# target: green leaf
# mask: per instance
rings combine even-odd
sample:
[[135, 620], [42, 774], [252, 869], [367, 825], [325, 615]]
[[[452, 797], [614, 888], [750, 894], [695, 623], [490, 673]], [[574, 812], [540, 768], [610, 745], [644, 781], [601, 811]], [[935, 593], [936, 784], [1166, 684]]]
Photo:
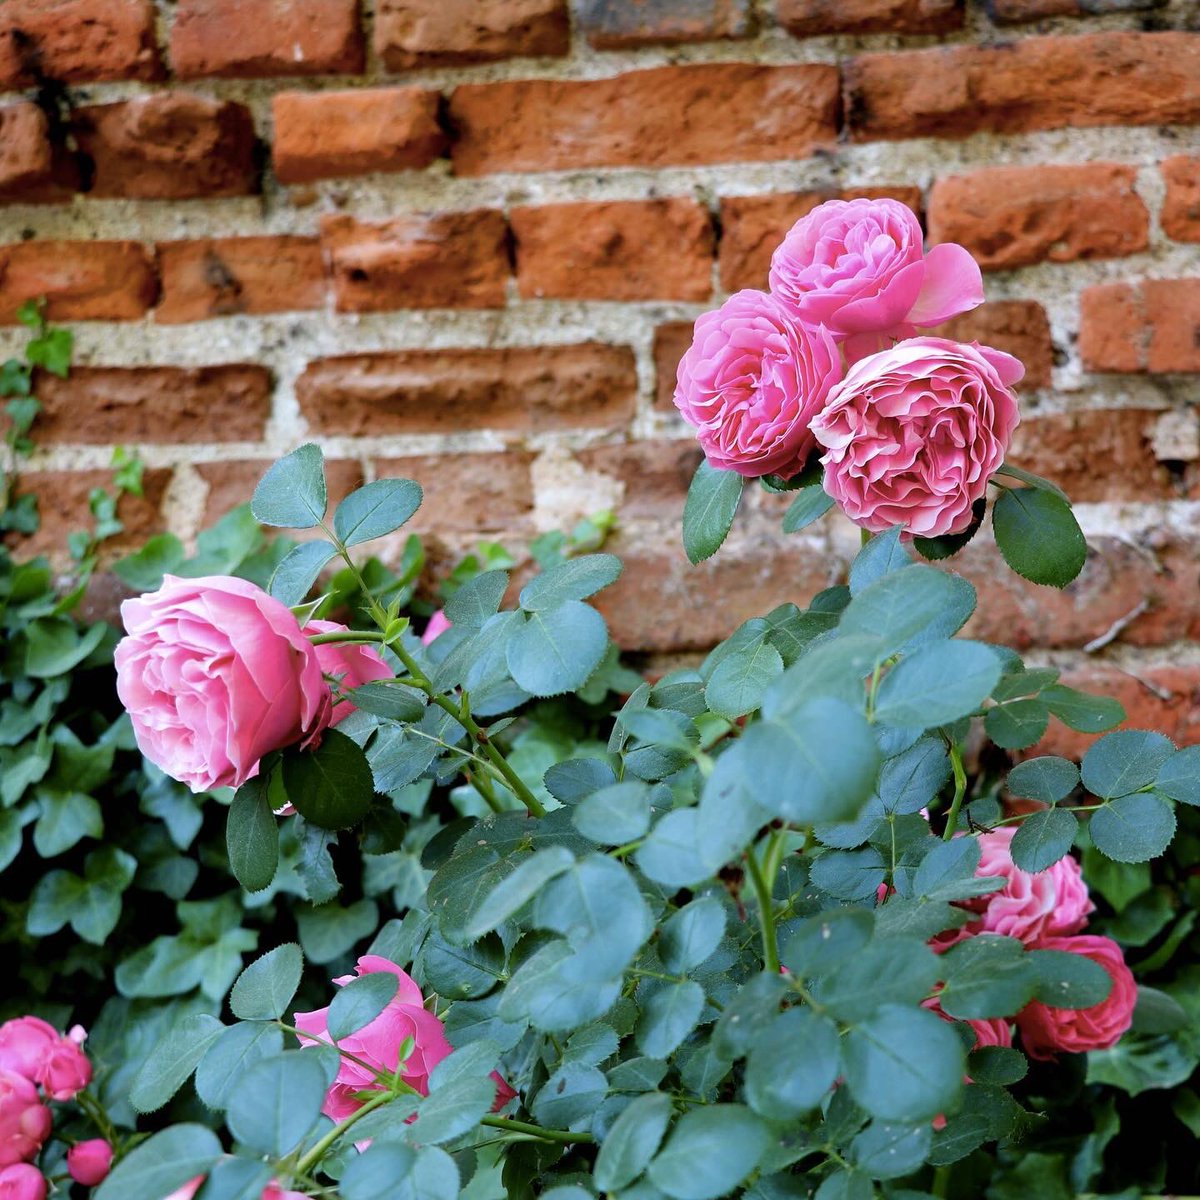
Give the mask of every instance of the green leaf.
[[502, 570], [489, 570], [481, 573], [457, 589], [445, 604], [444, 615], [454, 628], [480, 629], [498, 611], [509, 583], [509, 572]]
[[595, 1164], [593, 1177], [596, 1187], [605, 1192], [618, 1192], [640, 1176], [660, 1146], [673, 1112], [671, 1097], [658, 1092], [648, 1092], [634, 1099], [614, 1122], [600, 1148]]
[[352, 979], [338, 990], [329, 1006], [327, 1025], [329, 1038], [338, 1041], [370, 1024], [387, 1006], [397, 994], [399, 978], [389, 972], [376, 972]]
[[646, 833], [650, 824], [650, 786], [639, 780], [627, 780], [598, 790], [580, 801], [571, 815], [572, 824], [584, 837], [601, 844], [618, 845], [638, 839]]
[[997, 469], [997, 473], [1017, 479], [1035, 488], [1050, 492], [1066, 503], [1070, 503], [1069, 496], [1057, 485], [1041, 476], [1011, 464], [1004, 463]]
[[962, 640], [939, 642], [922, 647], [900, 661], [884, 678], [879, 688], [875, 710], [876, 721], [903, 727], [926, 729], [945, 724], [975, 712], [990, 694], [1001, 675], [1002, 663], [995, 651], [982, 643]]
[[[812, 986], [815, 1000], [838, 1020], [851, 1024], [864, 1019], [885, 1001], [901, 1004], [917, 1004], [932, 991], [939, 976], [940, 959], [918, 938], [895, 935], [875, 939], [860, 952], [814, 981]], [[880, 980], [887, 980], [886, 990], [880, 987]]]
[[851, 1153], [857, 1168], [870, 1176], [880, 1179], [900, 1178], [918, 1169], [925, 1161], [930, 1148], [932, 1133], [931, 1125], [924, 1123], [917, 1125], [875, 1121], [855, 1137], [851, 1145]]
[[705, 1004], [704, 992], [700, 985], [690, 981], [666, 984], [652, 992], [644, 1002], [636, 1031], [636, 1042], [639, 1050], [648, 1057], [665, 1059], [673, 1053], [697, 1024]]
[[913, 561], [900, 539], [902, 529], [898, 526], [870, 538], [855, 557], [849, 572], [849, 586], [851, 595], [856, 595], [870, 585], [888, 574], [899, 570]]
[[474, 941], [509, 919], [541, 892], [552, 880], [574, 865], [574, 856], [563, 846], [550, 846], [533, 854], [523, 861], [489, 893], [485, 903], [481, 904], [467, 923], [463, 931], [465, 940]]
[[507, 665], [514, 681], [533, 696], [548, 697], [576, 690], [585, 684], [602, 660], [608, 645], [608, 634], [604, 620], [596, 610], [579, 600], [570, 600], [548, 612], [536, 611], [510, 636], [506, 649]]
[[129, 1098], [132, 1105], [139, 1113], [151, 1113], [165, 1105], [183, 1085], [211, 1046], [224, 1033], [224, 1027], [216, 1018], [206, 1013], [186, 1014], [175, 1022], [165, 1039], [157, 1043], [133, 1080]]
[[174, 534], [164, 533], [151, 537], [139, 550], [116, 561], [112, 566], [113, 572], [129, 586], [139, 592], [154, 591], [161, 585], [164, 574], [175, 571], [184, 561], [186, 554], [183, 544]]
[[716, 1104], [689, 1110], [679, 1119], [663, 1147], [649, 1166], [649, 1177], [654, 1186], [674, 1200], [714, 1200], [732, 1194], [758, 1164], [772, 1140], [767, 1125], [749, 1109], [737, 1104]]
[[1086, 560], [1087, 550], [1086, 541], [1069, 504], [1057, 494], [1037, 488], [1022, 488], [1004, 491], [993, 507], [992, 518], [996, 543], [1007, 564], [1021, 576], [1035, 583], [1063, 588], [1078, 576]]
[[734, 720], [758, 708], [769, 684], [783, 673], [784, 663], [779, 651], [763, 637], [751, 645], [722, 659], [713, 671], [706, 684], [704, 695], [710, 711], [729, 720]]
[[490, 992], [504, 979], [505, 947], [497, 934], [490, 933], [467, 947], [452, 945], [435, 929], [429, 936], [422, 950], [421, 963], [427, 984], [449, 1000], [475, 999]]
[[523, 609], [532, 612], [553, 610], [570, 601], [581, 601], [615, 582], [624, 568], [621, 560], [612, 554], [596, 553], [568, 559], [548, 568], [529, 582], [520, 592], [520, 604]]
[[282, 1016], [298, 988], [303, 968], [303, 954], [296, 943], [285, 943], [276, 947], [250, 964], [239, 976], [230, 995], [230, 1007], [235, 1016], [243, 1020], [274, 1020]]
[[834, 908], [800, 921], [784, 945], [782, 957], [784, 963], [793, 974], [803, 978], [824, 975], [836, 966], [861, 952], [871, 939], [875, 921], [872, 911], [855, 908]]
[[335, 729], [326, 729], [322, 735], [320, 745], [314, 750], [301, 750], [285, 753], [282, 762], [284, 789], [288, 799], [305, 819], [320, 828], [334, 830], [351, 827], [359, 822], [369, 809], [374, 796], [374, 780], [370, 766], [362, 749], [346, 735]]
[[801, 489], [790, 505], [783, 519], [782, 528], [785, 534], [797, 532], [812, 524], [830, 510], [834, 503], [819, 484]]
[[1015, 865], [1025, 871], [1036, 873], [1046, 869], [1069, 853], [1078, 829], [1077, 819], [1068, 809], [1050, 808], [1031, 814], [1021, 823], [1011, 843], [1011, 853]]
[[745, 1073], [745, 1091], [748, 1102], [755, 1111], [772, 1121], [791, 1120], [817, 1107], [839, 1075], [840, 1045], [837, 1027], [827, 1017], [819, 1016], [808, 1007], [795, 1007], [777, 1015], [762, 1029], [751, 1045]]
[[413, 1149], [405, 1145], [390, 1143], [377, 1143], [363, 1153], [353, 1156], [341, 1177], [338, 1190], [344, 1200], [392, 1200], [398, 1181], [411, 1178], [415, 1157]]
[[321, 523], [328, 505], [322, 453], [317, 445], [310, 443], [300, 447], [271, 466], [255, 489], [251, 503], [252, 514], [258, 522], [265, 525], [298, 529], [316, 527]]
[[411, 687], [389, 680], [376, 680], [357, 687], [347, 693], [347, 698], [360, 710], [385, 719], [402, 723], [412, 723], [420, 720], [425, 713], [427, 700], [424, 694]]
[[1190, 746], [1175, 753], [1163, 763], [1155, 780], [1155, 790], [1171, 799], [1193, 806], [1200, 806], [1200, 746]]
[[983, 934], [959, 943], [941, 956], [945, 986], [939, 997], [940, 1006], [950, 1016], [965, 1019], [984, 1019], [1010, 1016], [1023, 1008], [1033, 996], [1037, 985], [1037, 977], [1022, 944], [1016, 939], [988, 934]]
[[274, 879], [279, 860], [279, 836], [278, 821], [272, 809], [268, 794], [270, 780], [260, 775], [244, 784], [236, 792], [230, 807], [226, 827], [226, 839], [230, 868], [238, 881], [247, 891], [256, 892], [268, 887]]
[[1040, 696], [1054, 716], [1070, 728], [1083, 733], [1096, 734], [1112, 728], [1126, 719], [1125, 709], [1119, 702], [1108, 697], [1092, 696], [1060, 684], [1054, 684], [1042, 690]]
[[880, 639], [877, 661], [882, 661], [899, 651], [934, 637], [947, 637], [955, 633], [970, 616], [975, 606], [975, 590], [956, 576], [922, 564], [913, 564], [884, 575], [856, 593], [843, 613], [839, 625], [842, 634], [870, 636]]
[[26, 644], [25, 673], [36, 678], [49, 678], [65, 674], [75, 668], [95, 650], [104, 637], [106, 626], [100, 623], [81, 633], [75, 622], [63, 617], [42, 617], [30, 624], [25, 631]]
[[1046, 731], [1049, 719], [1049, 710], [1041, 700], [1036, 698], [1024, 698], [989, 708], [985, 715], [985, 730], [994, 743], [1004, 749], [1024, 749], [1037, 743]]
[[1102, 737], [1089, 748], [1081, 763], [1081, 775], [1084, 788], [1101, 799], [1113, 799], [1128, 795], [1154, 783], [1160, 770], [1175, 753], [1174, 744], [1164, 734], [1137, 730], [1121, 730]]
[[425, 1144], [435, 1144], [453, 1140], [477, 1126], [490, 1109], [495, 1099], [495, 1082], [488, 1077], [480, 1078], [464, 1077], [453, 1080], [432, 1093], [420, 1106], [414, 1132], [415, 1140]]
[[249, 1068], [242, 1081], [229, 1098], [226, 1121], [231, 1133], [249, 1148], [260, 1154], [283, 1156], [295, 1149], [317, 1122], [326, 1093], [327, 1079], [322, 1057], [310, 1050], [286, 1051], [272, 1058], [263, 1059]]
[[924, 558], [931, 561], [942, 561], [956, 554], [974, 538], [981, 526], [986, 513], [987, 501], [985, 496], [976, 500], [972, 506], [972, 521], [961, 533], [941, 535], [931, 538], [914, 536], [912, 540], [913, 548]]
[[378, 924], [378, 906], [374, 900], [365, 897], [344, 908], [332, 902], [297, 911], [296, 917], [301, 945], [306, 958], [317, 963], [327, 963], [350, 951], [354, 945], [371, 934]]
[[279, 1054], [283, 1047], [283, 1034], [276, 1025], [259, 1022], [244, 1022], [226, 1028], [206, 1051], [196, 1070], [195, 1083], [196, 1090], [202, 1101], [212, 1110], [223, 1110], [234, 1090], [239, 1087], [246, 1071], [258, 1061]]
[[745, 480], [736, 472], [714, 468], [705, 459], [700, 464], [689, 487], [683, 518], [683, 543], [689, 562], [696, 564], [712, 556], [720, 547], [728, 534], [742, 496]]
[[1170, 843], [1176, 829], [1176, 818], [1168, 802], [1153, 793], [1137, 793], [1111, 801], [1092, 815], [1088, 828], [1094, 846], [1109, 858], [1121, 863], [1134, 863], [1147, 861], [1162, 854]]
[[321, 571], [337, 552], [331, 543], [319, 539], [301, 543], [293, 548], [280, 562], [272, 574], [268, 586], [269, 594], [289, 607], [299, 604], [308, 596]]
[[334, 532], [348, 548], [391, 533], [403, 526], [415, 513], [421, 504], [423, 496], [421, 487], [411, 479], [389, 478], [369, 483], [351, 493], [338, 505], [334, 515]]
[[271, 1165], [260, 1160], [241, 1157], [225, 1157], [216, 1164], [196, 1194], [196, 1200], [259, 1200], [273, 1177]]
[[1079, 768], [1067, 759], [1055, 756], [1044, 756], [1026, 760], [1013, 767], [1008, 774], [1006, 785], [1012, 795], [1052, 804], [1064, 799], [1078, 784], [1080, 779]]
[[671, 811], [657, 822], [637, 852], [636, 861], [642, 872], [657, 883], [674, 888], [695, 885], [708, 878], [722, 864], [719, 860], [714, 862], [702, 842], [697, 810], [693, 808]]
[[223, 1154], [223, 1148], [215, 1133], [206, 1127], [198, 1124], [181, 1124], [164, 1129], [137, 1146], [120, 1161], [94, 1194], [95, 1200], [129, 1200], [165, 1197], [199, 1175], [204, 1175]]
[[1101, 1003], [1108, 997], [1112, 989], [1112, 978], [1101, 965], [1085, 955], [1066, 951], [1033, 949], [1026, 952], [1025, 958], [1035, 975], [1035, 998], [1050, 1008], [1085, 1009]]
[[701, 897], [690, 902], [676, 912], [662, 925], [658, 943], [658, 952], [668, 973], [683, 974], [701, 965], [715, 952], [725, 932], [726, 922], [725, 909], [714, 897]]
[[59, 793], [43, 788], [38, 790], [39, 816], [33, 832], [34, 846], [40, 856], [47, 858], [61, 854], [86, 837], [99, 838], [103, 836], [104, 826], [100, 806], [93, 797], [79, 792]]
[[577, 1062], [566, 1062], [553, 1072], [537, 1093], [531, 1106], [531, 1113], [537, 1123], [550, 1128], [572, 1127], [589, 1121], [604, 1099], [609, 1085], [604, 1073], [591, 1066]]

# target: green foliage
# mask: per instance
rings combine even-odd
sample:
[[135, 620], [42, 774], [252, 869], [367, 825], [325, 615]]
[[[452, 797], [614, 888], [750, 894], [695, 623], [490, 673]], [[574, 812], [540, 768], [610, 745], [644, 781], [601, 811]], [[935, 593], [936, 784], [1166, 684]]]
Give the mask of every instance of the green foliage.
[[712, 556], [720, 548], [730, 529], [742, 496], [745, 480], [735, 472], [711, 467], [706, 460], [702, 460], [689, 487], [683, 518], [683, 545], [689, 560], [696, 564]]

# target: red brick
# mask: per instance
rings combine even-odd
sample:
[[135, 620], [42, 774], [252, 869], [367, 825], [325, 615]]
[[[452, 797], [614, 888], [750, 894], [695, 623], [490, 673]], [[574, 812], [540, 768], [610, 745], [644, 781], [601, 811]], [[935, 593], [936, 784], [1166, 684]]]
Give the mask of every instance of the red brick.
[[295, 387], [302, 411], [314, 433], [382, 436], [390, 434], [463, 432], [472, 429], [508, 430], [521, 432], [624, 427], [635, 413], [637, 383], [634, 357], [629, 347], [590, 343], [575, 345], [490, 349], [414, 350], [334, 357], [310, 363]]
[[778, 19], [788, 31], [797, 36], [886, 32], [904, 34], [928, 34], [945, 32], [961, 28], [964, 21], [964, 0], [777, 0]]
[[591, 447], [579, 451], [576, 456], [584, 467], [624, 482], [624, 493], [616, 512], [621, 520], [649, 520], [674, 525], [680, 522], [688, 488], [702, 456], [698, 444], [692, 439], [626, 443]]
[[291, 184], [321, 179], [424, 168], [445, 152], [447, 139], [438, 122], [439, 92], [414, 86], [365, 90], [311, 93], [293, 92], [277, 94], [273, 99], [274, 139], [272, 154], [275, 173], [280, 182]]
[[49, 123], [44, 112], [35, 104], [24, 101], [0, 107], [0, 199], [15, 199], [27, 202], [56, 200], [65, 201], [74, 193], [77, 179], [71, 159], [51, 142]]
[[578, 17], [579, 25], [590, 45], [598, 49], [622, 49], [660, 43], [682, 43], [747, 37], [752, 33], [754, 23], [750, 0], [585, 0]]
[[123, 241], [64, 242], [31, 241], [0, 247], [0, 324], [14, 323], [16, 309], [26, 300], [46, 297], [48, 318], [61, 321], [100, 320], [131, 320], [142, 316], [155, 301], [158, 285], [152, 262], [141, 242]]
[[1147, 10], [1162, 7], [1167, 0], [987, 0], [987, 8], [992, 20], [998, 23], [1013, 23], [1030, 21], [1059, 16], [1073, 17], [1104, 14], [1116, 12]]
[[932, 242], [957, 242], [967, 247], [983, 269], [1009, 269], [1047, 260], [1056, 262], [1127, 255], [1146, 250], [1149, 236], [1149, 211], [1134, 189], [1136, 167], [1110, 163], [1094, 163], [1077, 166], [1001, 166], [962, 176], [947, 176], [935, 181], [928, 203], [928, 231]]
[[162, 296], [154, 317], [158, 323], [181, 323], [240, 313], [252, 314], [317, 309], [324, 305], [326, 288], [321, 247], [317, 238], [286, 236], [267, 236], [175, 241], [157, 245], [158, 263], [162, 278]]
[[182, 79], [208, 76], [241, 77], [292, 76], [360, 72], [364, 66], [364, 49], [359, 26], [358, 0], [179, 0], [171, 35], [171, 60], [175, 74]]
[[425, 493], [421, 507], [404, 529], [435, 533], [486, 533], [528, 531], [534, 501], [530, 469], [534, 455], [522, 451], [414, 456], [377, 460], [375, 466], [376, 477], [401, 477], [416, 480]]
[[259, 191], [258, 169], [255, 160], [255, 133], [249, 109], [239, 103], [218, 101], [191, 94], [162, 92], [129, 100], [77, 109], [73, 130], [82, 151], [94, 161], [95, 175], [90, 195], [97, 197], [173, 199], [243, 195]]
[[155, 13], [153, 0], [6, 0], [0, 7], [0, 89], [12, 89], [35, 86], [43, 76], [67, 83], [128, 79], [153, 80], [162, 73], [155, 38]]
[[1054, 360], [1054, 352], [1047, 314], [1041, 305], [1033, 301], [1015, 300], [993, 300], [928, 331], [934, 335], [991, 346], [1016, 356], [1025, 366], [1026, 372], [1017, 390], [1029, 391], [1049, 387]]
[[510, 272], [507, 225], [502, 213], [494, 210], [403, 215], [381, 224], [366, 224], [348, 216], [328, 216], [321, 220], [321, 239], [331, 267], [337, 310], [344, 312], [380, 311], [404, 308], [493, 308], [505, 305], [505, 285]]
[[656, 377], [655, 397], [654, 404], [657, 409], [670, 412], [674, 411], [673, 397], [676, 384], [678, 363], [690, 345], [693, 337], [694, 323], [690, 321], [675, 321], [656, 326], [653, 349]]
[[[272, 460], [234, 460], [193, 464], [194, 468], [208, 488], [203, 513], [204, 526], [210, 525], [239, 505], [249, 502], [258, 483], [272, 464]], [[355, 460], [334, 458], [325, 460], [325, 472], [330, 508], [364, 483], [362, 465]]]
[[459, 175], [476, 175], [499, 171], [548, 171], [600, 166], [657, 166], [802, 158], [834, 144], [839, 126], [838, 68], [822, 64], [776, 67], [737, 63], [664, 67], [590, 81], [529, 80], [463, 85], [452, 92], [449, 117], [459, 134], [451, 155]]
[[1105, 284], [1085, 289], [1081, 297], [1080, 351], [1085, 367], [1098, 371], [1173, 373], [1200, 373], [1200, 277], [1196, 278]]
[[1163, 230], [1170, 238], [1182, 242], [1200, 242], [1200, 157], [1189, 157], [1180, 155], [1166, 159], [1162, 164], [1162, 171], [1167, 189], [1160, 220]]
[[[68, 536], [73, 532], [94, 530], [94, 521], [89, 504], [90, 492], [97, 487], [114, 493], [112, 471], [98, 469], [79, 471], [48, 471], [22, 472], [18, 479], [17, 493], [36, 495], [41, 519], [38, 531], [29, 536], [9, 535], [5, 540], [23, 560], [43, 553], [60, 563], [68, 558]], [[142, 473], [143, 496], [124, 494], [119, 501], [117, 513], [125, 531], [102, 543], [105, 558], [134, 550], [163, 527], [162, 504], [172, 473], [169, 469], [149, 468]]]
[[712, 292], [713, 227], [709, 213], [693, 199], [677, 197], [642, 201], [580, 202], [515, 208], [510, 215], [516, 249], [518, 287], [522, 296], [609, 300], [663, 300], [704, 301]]
[[770, 257], [792, 225], [822, 203], [832, 199], [881, 198], [889, 197], [901, 201], [918, 213], [921, 207], [921, 194], [919, 188], [903, 186], [817, 191], [726, 197], [721, 200], [720, 278], [722, 287], [730, 292], [746, 288], [766, 289]]
[[517, 56], [541, 57], [566, 55], [569, 50], [569, 18], [566, 0], [378, 0], [375, 22], [375, 49], [387, 68], [394, 71], [496, 60]]
[[1076, 36], [1033, 37], [1000, 46], [949, 46], [917, 51], [872, 53], [849, 60], [844, 67], [848, 121], [853, 141], [931, 136], [960, 137], [983, 131], [1010, 133], [1067, 126], [1138, 125], [1200, 122], [1200, 35], [1178, 32], [1150, 33], [1114, 32]]
[[192, 368], [176, 367], [75, 367], [67, 380], [39, 373], [35, 391], [44, 406], [35, 426], [35, 437], [41, 443], [70, 444], [115, 444], [255, 441], [263, 436], [271, 405], [271, 376], [266, 368], [251, 363]]

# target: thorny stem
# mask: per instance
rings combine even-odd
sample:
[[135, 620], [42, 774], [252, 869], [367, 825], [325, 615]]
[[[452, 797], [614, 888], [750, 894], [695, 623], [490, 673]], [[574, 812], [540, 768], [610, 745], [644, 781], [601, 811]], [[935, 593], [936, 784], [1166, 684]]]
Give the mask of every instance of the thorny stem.
[[950, 841], [954, 836], [957, 830], [959, 812], [965, 796], [967, 784], [967, 779], [961, 752], [957, 744], [952, 743], [949, 748], [955, 783], [955, 790], [950, 809], [949, 809], [943, 834], [943, 840]]

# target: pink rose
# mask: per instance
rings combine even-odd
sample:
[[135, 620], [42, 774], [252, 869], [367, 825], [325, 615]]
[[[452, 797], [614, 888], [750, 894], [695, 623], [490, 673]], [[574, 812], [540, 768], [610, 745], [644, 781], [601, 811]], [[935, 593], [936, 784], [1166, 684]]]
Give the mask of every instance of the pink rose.
[[[1012, 1031], [1008, 1021], [1001, 1018], [988, 1018], [964, 1019], [951, 1017], [943, 1011], [937, 998], [932, 997], [922, 1002], [922, 1006], [932, 1011], [944, 1020], [952, 1023], [960, 1022], [971, 1027], [975, 1034], [975, 1042], [972, 1050], [987, 1046], [997, 1046], [1008, 1047], [1012, 1046]], [[968, 1077], [967, 1082], [972, 1082]]]
[[159, 591], [122, 603], [122, 616], [129, 635], [115, 649], [118, 694], [130, 714], [139, 748], [156, 765], [197, 792], [221, 786], [238, 786], [258, 773], [260, 760], [266, 753], [299, 742], [310, 743], [330, 720], [331, 700], [318, 656], [289, 609], [250, 582], [226, 577], [182, 579], [167, 575]]
[[420, 640], [425, 645], [429, 645], [444, 632], [451, 627], [451, 623], [446, 616], [443, 609], [437, 609], [430, 618]]
[[914, 213], [905, 205], [891, 198], [825, 202], [796, 223], [773, 254], [769, 278], [770, 291], [798, 322], [827, 327], [839, 342], [844, 340], [850, 361], [884, 347], [888, 340], [910, 336], [920, 327], [930, 327], [984, 303], [981, 270], [965, 247], [951, 243], [939, 245], [924, 254], [922, 230]]
[[37, 1154], [51, 1130], [52, 1118], [49, 1108], [42, 1102], [35, 1084], [23, 1075], [0, 1068], [0, 1166], [6, 1166], [31, 1159]]
[[108, 1176], [113, 1157], [113, 1150], [111, 1144], [103, 1138], [95, 1138], [77, 1144], [69, 1149], [67, 1156], [68, 1171], [73, 1179], [86, 1186], [96, 1186]]
[[0, 1026], [0, 1069], [17, 1073], [34, 1082], [39, 1082], [45, 1061], [60, 1039], [59, 1033], [48, 1022], [33, 1016], [25, 1016], [9, 1020]]
[[75, 1025], [66, 1036], [58, 1039], [43, 1064], [39, 1080], [49, 1098], [56, 1101], [68, 1101], [87, 1086], [92, 1077], [92, 1065], [81, 1048], [87, 1034], [81, 1026]]
[[37, 1168], [27, 1163], [17, 1163], [0, 1169], [0, 1200], [45, 1200], [47, 1193], [47, 1182]]
[[[381, 1072], [394, 1073], [398, 1068], [400, 1046], [411, 1037], [414, 1046], [406, 1061], [402, 1080], [422, 1095], [428, 1094], [428, 1076], [435, 1066], [452, 1052], [440, 1020], [424, 1008], [424, 999], [417, 984], [406, 972], [385, 958], [369, 955], [359, 958], [355, 972], [360, 976], [381, 972], [393, 973], [400, 982], [395, 996], [374, 1021], [338, 1042], [337, 1046]], [[359, 1063], [342, 1057], [336, 1079], [327, 1094], [323, 1113], [338, 1122], [357, 1110], [364, 1103], [360, 1093], [380, 1087], [375, 1075]], [[311, 1012], [295, 1014], [295, 1025], [314, 1040], [330, 1041], [327, 1025], [328, 1007]], [[498, 1075], [492, 1073], [498, 1084], [497, 1109], [515, 1095]], [[342, 987], [356, 977], [347, 975], [333, 981]], [[501, 1087], [506, 1093], [501, 1101]]]
[[1137, 996], [1136, 982], [1123, 957], [1120, 947], [1109, 938], [1091, 935], [1071, 937], [1047, 937], [1038, 942], [1034, 948], [1082, 954], [1098, 963], [1112, 978], [1112, 989], [1105, 1001], [1086, 1009], [1074, 1010], [1049, 1007], [1038, 1001], [1031, 1001], [1016, 1017], [1024, 1048], [1031, 1058], [1047, 1060], [1054, 1058], [1056, 1052], [1079, 1053], [1113, 1047], [1130, 1027]]
[[[326, 643], [314, 647], [323, 675], [335, 678], [342, 694], [371, 681], [394, 678], [394, 673], [373, 645], [359, 643]], [[325, 633], [347, 632], [347, 627], [338, 623], [324, 620], [312, 620], [303, 628], [306, 635]], [[350, 700], [343, 699], [334, 705], [329, 725], [336, 725], [356, 709]]]
[[[262, 1191], [260, 1200], [311, 1200], [306, 1194], [282, 1189], [276, 1181], [271, 1181]], [[183, 1185], [163, 1200], [191, 1200], [199, 1190], [204, 1180], [205, 1176], [198, 1176]]]
[[1010, 388], [1024, 373], [1018, 359], [993, 349], [936, 338], [913, 338], [854, 363], [812, 423], [812, 433], [827, 452], [823, 457], [825, 489], [855, 523], [874, 533], [901, 524], [909, 534], [930, 537], [962, 532], [972, 523], [972, 504], [984, 495], [989, 479], [1002, 464], [1019, 418], [1017, 400]]
[[842, 374], [840, 354], [826, 329], [794, 324], [777, 301], [761, 291], [745, 290], [733, 294], [719, 309], [702, 315], [696, 322], [692, 344], [679, 363], [674, 404], [696, 432], [710, 465], [751, 477], [774, 474], [789, 478], [800, 472], [815, 445], [809, 426]]

